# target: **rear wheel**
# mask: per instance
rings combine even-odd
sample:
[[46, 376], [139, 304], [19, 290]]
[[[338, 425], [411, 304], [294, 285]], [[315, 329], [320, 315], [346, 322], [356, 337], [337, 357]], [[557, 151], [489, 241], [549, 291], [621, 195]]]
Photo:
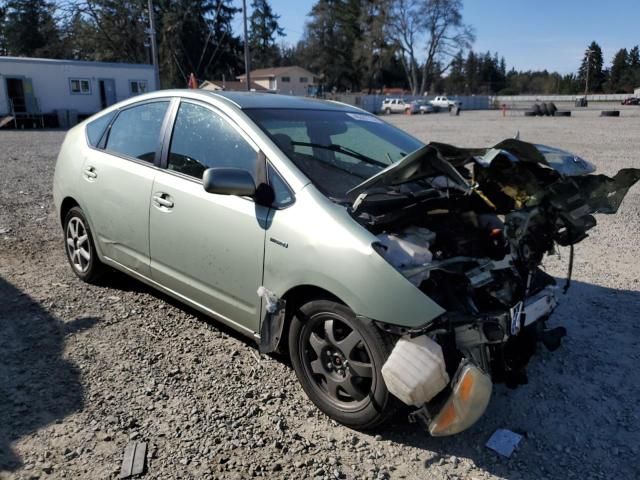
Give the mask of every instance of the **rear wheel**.
[[391, 114], [391, 110], [390, 108], [386, 108], [384, 111], [385, 114], [387, 115]]
[[397, 402], [388, 391], [381, 374], [381, 369], [392, 348], [390, 340], [371, 322], [357, 319], [351, 310], [341, 304], [325, 300], [316, 300], [303, 305], [294, 316], [289, 333], [289, 349], [295, 372], [307, 395], [321, 411], [339, 422], [352, 428], [367, 429], [379, 425], [394, 413]]
[[74, 207], [69, 210], [64, 220], [65, 249], [68, 260], [74, 273], [82, 280], [89, 283], [97, 283], [102, 277], [106, 269], [105, 265], [100, 262], [96, 252], [95, 245], [89, 225], [83, 212], [79, 207]]

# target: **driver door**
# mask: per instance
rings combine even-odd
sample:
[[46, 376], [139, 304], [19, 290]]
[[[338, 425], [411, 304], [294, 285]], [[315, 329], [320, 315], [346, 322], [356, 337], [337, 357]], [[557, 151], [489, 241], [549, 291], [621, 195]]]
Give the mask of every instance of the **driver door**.
[[202, 187], [202, 175], [205, 169], [213, 167], [242, 167], [256, 175], [258, 148], [232, 121], [211, 106], [183, 99], [177, 112], [166, 160], [166, 169], [158, 172], [153, 183], [150, 214], [150, 239], [151, 273], [153, 279], [217, 318], [248, 334], [257, 333], [259, 328], [261, 302], [256, 292], [262, 282], [264, 253], [265, 229], [269, 208], [258, 205], [251, 198], [207, 193]]

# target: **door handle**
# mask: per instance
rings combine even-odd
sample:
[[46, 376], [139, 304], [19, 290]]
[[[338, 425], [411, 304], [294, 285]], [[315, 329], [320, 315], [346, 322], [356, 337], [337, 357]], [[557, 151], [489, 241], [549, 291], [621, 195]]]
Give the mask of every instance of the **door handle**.
[[84, 169], [84, 174], [86, 178], [92, 180], [97, 178], [97, 173], [94, 166], [89, 166]]
[[157, 193], [153, 195], [153, 200], [157, 207], [158, 206], [163, 207], [169, 209], [173, 207], [174, 203], [169, 195], [165, 193]]

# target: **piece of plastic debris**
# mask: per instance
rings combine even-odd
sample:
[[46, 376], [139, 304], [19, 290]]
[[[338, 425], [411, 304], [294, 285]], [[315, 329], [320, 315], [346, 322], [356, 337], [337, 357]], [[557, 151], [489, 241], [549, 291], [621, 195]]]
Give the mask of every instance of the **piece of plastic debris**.
[[486, 443], [486, 447], [491, 449], [503, 456], [509, 458], [518, 446], [523, 437], [519, 434], [507, 429], [497, 429]]
[[265, 302], [265, 308], [268, 313], [274, 313], [278, 310], [279, 306], [279, 300], [277, 296], [272, 292], [264, 287], [265, 286], [260, 286], [257, 291], [258, 296], [262, 297]]
[[121, 479], [129, 478], [136, 475], [140, 475], [144, 473], [146, 458], [147, 446], [147, 442], [140, 442], [132, 441], [125, 447], [124, 456], [119, 477]]
[[405, 404], [418, 407], [430, 400], [448, 385], [449, 381], [441, 346], [424, 334], [413, 338], [402, 337], [398, 340], [388, 359], [383, 366], [381, 372], [388, 390]]

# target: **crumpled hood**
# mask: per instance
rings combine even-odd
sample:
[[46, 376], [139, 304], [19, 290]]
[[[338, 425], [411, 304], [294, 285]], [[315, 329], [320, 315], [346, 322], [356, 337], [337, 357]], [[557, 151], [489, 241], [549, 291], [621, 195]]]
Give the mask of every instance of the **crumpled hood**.
[[[630, 168], [620, 170], [613, 178], [603, 175], [590, 175], [596, 170], [593, 164], [571, 153], [552, 147], [534, 144], [515, 139], [507, 139], [491, 147], [485, 148], [461, 148], [446, 144], [433, 142], [413, 152], [351, 189], [347, 194], [352, 198], [379, 188], [395, 186], [428, 178], [438, 178], [438, 182], [431, 184], [440, 188], [453, 188], [469, 193], [474, 187], [474, 181], [463, 174], [465, 165], [473, 164], [480, 176], [497, 180], [499, 169], [495, 165], [508, 163], [515, 167], [514, 172], [524, 172], [530, 169], [518, 168], [518, 165], [536, 164], [544, 170], [554, 171], [556, 176], [580, 188], [583, 199], [591, 208], [591, 213], [615, 213], [629, 188], [640, 179], [640, 169]], [[507, 193], [510, 189], [519, 191], [526, 190], [528, 178], [516, 175], [512, 178], [503, 178], [499, 180]], [[541, 183], [535, 182], [538, 187]]]
[[348, 195], [356, 195], [375, 187], [395, 185], [401, 184], [440, 174], [445, 175], [458, 186], [468, 189], [472, 187], [456, 169], [470, 161], [474, 161], [480, 165], [488, 167], [497, 156], [502, 155], [514, 162], [533, 162], [548, 166], [562, 175], [569, 176], [583, 175], [595, 172], [595, 167], [589, 162], [569, 152], [549, 146], [528, 143], [515, 139], [507, 139], [492, 147], [478, 148], [461, 148], [451, 145], [433, 142], [412, 152], [393, 164], [364, 181], [349, 191]]

